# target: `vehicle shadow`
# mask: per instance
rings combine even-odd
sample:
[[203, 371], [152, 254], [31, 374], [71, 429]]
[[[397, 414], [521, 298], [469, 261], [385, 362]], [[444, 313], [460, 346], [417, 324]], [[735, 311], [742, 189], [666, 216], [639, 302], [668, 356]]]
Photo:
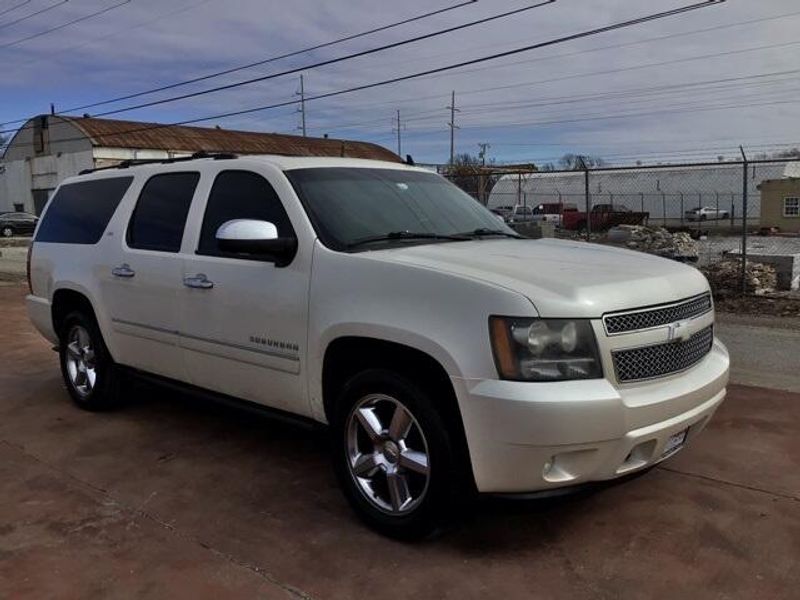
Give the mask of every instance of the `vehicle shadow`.
[[[148, 421], [165, 425], [180, 435], [205, 438], [207, 450], [216, 448], [215, 454], [238, 462], [243, 471], [256, 455], [262, 475], [250, 473], [253, 488], [262, 487], [272, 503], [279, 501], [274, 492], [274, 482], [258, 479], [269, 477], [270, 465], [292, 465], [294, 487], [324, 489], [325, 493], [310, 499], [306, 493], [293, 498], [281, 493], [280, 501], [290, 502], [295, 513], [300, 514], [304, 511], [335, 513], [337, 530], [346, 521], [347, 534], [367, 535], [386, 541], [365, 527], [350, 510], [338, 488], [330, 463], [330, 440], [328, 427], [283, 419], [273, 414], [186, 393], [176, 393], [157, 384], [136, 380], [124, 411], [132, 415], [137, 414]], [[522, 545], [551, 543], [553, 537], [551, 523], [570, 519], [571, 513], [585, 510], [593, 497], [614, 484], [606, 483], [543, 496], [477, 496], [455, 515], [450, 525], [420, 543], [428, 547], [455, 547], [467, 555], [512, 551]], [[227, 490], [219, 489], [218, 494], [225, 494]], [[195, 455], [196, 460], [202, 460], [202, 455]], [[316, 507], [309, 502], [320, 502]]]

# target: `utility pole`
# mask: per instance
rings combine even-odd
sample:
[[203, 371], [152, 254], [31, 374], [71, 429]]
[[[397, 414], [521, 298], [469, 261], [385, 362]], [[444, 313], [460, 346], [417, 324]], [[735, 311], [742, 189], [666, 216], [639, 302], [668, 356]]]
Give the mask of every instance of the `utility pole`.
[[401, 128], [401, 120], [400, 111], [401, 110], [397, 109], [396, 114], [396, 122], [395, 126], [397, 137], [397, 155], [402, 156]]
[[483, 167], [486, 163], [486, 153], [488, 149], [492, 146], [487, 143], [478, 143], [480, 150], [478, 155], [480, 159]]
[[454, 136], [455, 130], [459, 128], [455, 124], [455, 113], [460, 112], [455, 105], [455, 92], [452, 90], [451, 97], [451, 104], [446, 108], [450, 109], [450, 121], [448, 125], [450, 129], [450, 157], [449, 164], [453, 165], [455, 157], [455, 151]]
[[302, 136], [306, 137], [307, 134], [306, 129], [306, 112], [305, 105], [304, 82], [304, 77], [301, 73], [300, 78], [300, 90], [295, 94], [300, 96], [300, 106], [298, 111], [301, 115], [301, 124], [300, 128], [302, 132]]
[[747, 228], [748, 206], [748, 158], [741, 144], [739, 148], [742, 158], [742, 172], [743, 176], [742, 183], [742, 229], [741, 252], [741, 291], [743, 295], [747, 293], [747, 243], [748, 233]]

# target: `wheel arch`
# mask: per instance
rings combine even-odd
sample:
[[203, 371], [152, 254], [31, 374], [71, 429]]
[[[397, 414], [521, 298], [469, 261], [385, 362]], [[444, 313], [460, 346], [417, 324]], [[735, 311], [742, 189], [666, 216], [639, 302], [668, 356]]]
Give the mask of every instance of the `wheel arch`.
[[406, 344], [379, 338], [357, 335], [343, 335], [330, 341], [325, 349], [321, 371], [322, 397], [325, 416], [329, 423], [333, 422], [334, 413], [339, 392], [347, 380], [361, 371], [373, 368], [384, 368], [406, 376], [417, 384], [421, 379], [436, 401], [434, 407], [440, 414], [449, 430], [460, 463], [468, 468], [471, 477], [471, 464], [463, 421], [456, 393], [448, 372], [441, 362], [427, 352]]
[[60, 287], [53, 292], [51, 303], [51, 311], [53, 328], [57, 336], [59, 335], [65, 318], [72, 312], [76, 310], [82, 310], [90, 314], [99, 323], [98, 316], [94, 306], [87, 294], [81, 291], [67, 287]]

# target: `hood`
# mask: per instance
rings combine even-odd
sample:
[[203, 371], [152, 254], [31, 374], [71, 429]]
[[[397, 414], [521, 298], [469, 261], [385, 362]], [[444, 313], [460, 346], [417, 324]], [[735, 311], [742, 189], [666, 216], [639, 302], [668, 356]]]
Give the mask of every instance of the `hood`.
[[485, 239], [476, 241], [420, 245], [365, 253], [369, 258], [441, 271], [488, 282], [521, 293], [533, 303], [540, 316], [547, 318], [598, 318], [607, 312], [634, 308], [675, 301], [709, 290], [705, 277], [695, 268], [670, 260], [634, 251], [589, 243], [550, 239], [531, 240]]

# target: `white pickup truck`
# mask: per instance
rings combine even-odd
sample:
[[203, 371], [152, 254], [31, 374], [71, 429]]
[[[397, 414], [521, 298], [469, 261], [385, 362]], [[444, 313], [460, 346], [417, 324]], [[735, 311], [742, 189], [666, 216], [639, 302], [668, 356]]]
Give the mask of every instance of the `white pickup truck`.
[[729, 366], [727, 350], [714, 337], [714, 308], [706, 279], [693, 267], [640, 253], [578, 242], [521, 239], [480, 204], [437, 175], [398, 163], [335, 158], [222, 156], [100, 170], [66, 180], [57, 190], [39, 223], [29, 258], [29, 316], [40, 332], [58, 347], [66, 388], [78, 406], [95, 411], [115, 405], [123, 374], [148, 375], [204, 393], [242, 400], [330, 425], [333, 462], [346, 497], [365, 521], [383, 533], [400, 537], [425, 536], [475, 492], [530, 493], [614, 478], [646, 469], [678, 451], [703, 429], [724, 398]]

